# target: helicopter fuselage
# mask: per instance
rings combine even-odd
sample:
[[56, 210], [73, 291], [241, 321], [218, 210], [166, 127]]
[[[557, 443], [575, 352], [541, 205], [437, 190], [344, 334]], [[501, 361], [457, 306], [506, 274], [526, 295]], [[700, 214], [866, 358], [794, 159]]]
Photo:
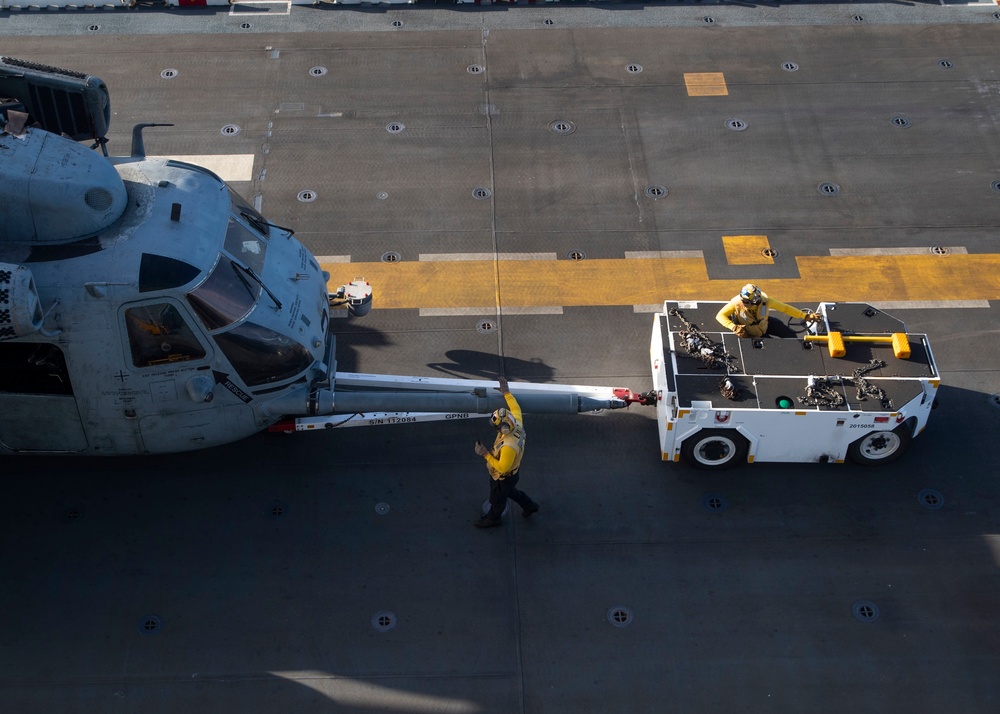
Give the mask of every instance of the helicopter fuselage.
[[[327, 278], [314, 257], [290, 232], [267, 223], [254, 208], [209, 170], [178, 161], [137, 157], [108, 158], [38, 128], [0, 137], [5, 176], [30, 176], [24, 197], [0, 196], [0, 206], [11, 219], [0, 236], [0, 417], [0, 451], [111, 454], [175, 452], [230, 442], [258, 432], [286, 414], [317, 412], [316, 388], [328, 383], [333, 357]], [[47, 197], [49, 186], [59, 187], [60, 195]], [[56, 221], [49, 204], [59, 207]]]

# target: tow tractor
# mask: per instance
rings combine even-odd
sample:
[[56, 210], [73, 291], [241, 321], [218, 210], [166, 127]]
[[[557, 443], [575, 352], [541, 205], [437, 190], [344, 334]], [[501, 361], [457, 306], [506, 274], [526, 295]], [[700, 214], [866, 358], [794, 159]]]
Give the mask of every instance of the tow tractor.
[[801, 338], [741, 338], [723, 329], [714, 317], [725, 302], [666, 302], [654, 318], [650, 353], [662, 460], [684, 461], [700, 469], [720, 469], [744, 462], [854, 462], [867, 465], [889, 463], [903, 454], [912, 439], [924, 429], [935, 402], [940, 379], [927, 335], [907, 333], [904, 323], [869, 304], [822, 302], [817, 310], [822, 319], [811, 325], [801, 324]]

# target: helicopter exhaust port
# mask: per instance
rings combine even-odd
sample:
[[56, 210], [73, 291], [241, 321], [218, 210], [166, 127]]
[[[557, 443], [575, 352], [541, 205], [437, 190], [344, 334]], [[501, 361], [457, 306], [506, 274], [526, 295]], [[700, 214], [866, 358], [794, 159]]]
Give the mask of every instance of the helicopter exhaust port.
[[328, 293], [329, 307], [341, 307], [346, 305], [350, 315], [356, 317], [362, 317], [370, 312], [372, 305], [372, 288], [369, 282], [363, 277], [356, 277], [353, 281], [338, 288], [337, 292]]

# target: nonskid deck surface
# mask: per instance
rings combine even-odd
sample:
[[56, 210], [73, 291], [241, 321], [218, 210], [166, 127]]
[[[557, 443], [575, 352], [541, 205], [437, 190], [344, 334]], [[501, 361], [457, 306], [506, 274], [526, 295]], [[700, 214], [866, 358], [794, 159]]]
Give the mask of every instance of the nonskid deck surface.
[[[212, 165], [277, 223], [291, 225], [339, 283], [363, 274], [375, 284], [375, 310], [363, 320], [336, 320], [339, 368], [346, 371], [488, 378], [648, 388], [652, 314], [665, 300], [728, 300], [750, 279], [781, 300], [806, 307], [827, 300], [870, 302], [931, 339], [942, 382], [939, 407], [903, 459], [885, 466], [757, 464], [710, 475], [661, 461], [652, 409], [572, 417], [527, 416], [528, 444], [520, 484], [542, 507], [527, 521], [513, 507], [502, 528], [484, 532], [471, 527], [487, 494], [486, 472], [471, 446], [491, 434], [482, 420], [260, 437], [201, 453], [133, 459], [34, 458], [5, 460], [6, 517], [0, 521], [0, 702], [11, 712], [342, 711], [993, 712], [999, 699], [996, 600], [1000, 593], [1000, 497], [993, 466], [1000, 399], [996, 215], [1000, 204], [1000, 22], [981, 9], [828, 5], [782, 27], [773, 8], [724, 8], [679, 8], [584, 8], [586, 23], [559, 9], [406, 14], [399, 32], [383, 28], [397, 12], [346, 14], [300, 8], [239, 34], [240, 17], [181, 13], [139, 25], [151, 13], [6, 16], [2, 53], [96, 74], [112, 88], [112, 150], [126, 152], [133, 122], [172, 121], [175, 127], [146, 130], [146, 151]], [[197, 21], [202, 34], [170, 34]]]

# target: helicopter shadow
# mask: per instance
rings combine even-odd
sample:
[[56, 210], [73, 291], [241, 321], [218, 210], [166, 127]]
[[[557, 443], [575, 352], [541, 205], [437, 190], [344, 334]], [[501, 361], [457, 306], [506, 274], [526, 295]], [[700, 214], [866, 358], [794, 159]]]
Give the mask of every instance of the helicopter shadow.
[[554, 380], [555, 370], [540, 359], [527, 360], [503, 356], [492, 353], [474, 350], [454, 349], [446, 352], [445, 356], [448, 361], [427, 363], [430, 369], [455, 377], [470, 378], [495, 379], [497, 375], [502, 373], [510, 379], [529, 380], [535, 382], [550, 382]]

